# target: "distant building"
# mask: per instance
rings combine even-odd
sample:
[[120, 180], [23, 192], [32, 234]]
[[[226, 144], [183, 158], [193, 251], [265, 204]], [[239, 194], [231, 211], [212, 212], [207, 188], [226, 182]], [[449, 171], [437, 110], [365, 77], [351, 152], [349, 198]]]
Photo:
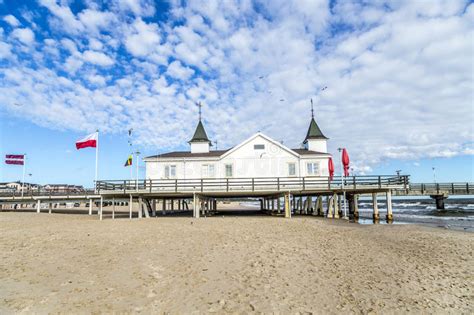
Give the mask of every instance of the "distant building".
[[189, 142], [190, 146], [190, 151], [177, 151], [151, 156], [145, 158], [147, 179], [190, 179], [213, 178], [246, 178], [269, 177], [297, 177], [328, 176], [328, 160], [331, 155], [327, 153], [327, 139], [312, 116], [304, 142], [304, 148], [296, 149], [291, 149], [279, 142], [259, 132], [232, 148], [225, 150], [211, 150], [211, 144], [200, 118], [193, 137]]
[[59, 184], [47, 184], [43, 186], [43, 188], [44, 190], [50, 192], [66, 191], [71, 192], [79, 192], [84, 191], [84, 187], [80, 185]]
[[30, 183], [25, 182], [23, 186], [22, 181], [15, 181], [13, 182], [4, 182], [0, 183], [0, 190], [17, 191], [21, 191], [23, 187], [26, 191], [40, 189], [41, 185]]

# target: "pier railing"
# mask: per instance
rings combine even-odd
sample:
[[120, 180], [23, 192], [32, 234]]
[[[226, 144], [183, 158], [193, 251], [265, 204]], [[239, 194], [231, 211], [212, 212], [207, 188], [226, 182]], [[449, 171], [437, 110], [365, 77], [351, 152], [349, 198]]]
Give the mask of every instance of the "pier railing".
[[34, 188], [32, 189], [26, 189], [22, 195], [22, 190], [8, 189], [4, 189], [0, 190], [0, 197], [34, 197], [38, 196], [45, 197], [52, 196], [50, 197], [57, 196], [76, 196], [91, 195], [95, 193], [94, 189], [54, 189], [54, 190], [42, 188]]
[[397, 195], [439, 195], [443, 194], [456, 195], [467, 195], [474, 194], [474, 183], [464, 182], [456, 182], [454, 183], [410, 183], [409, 190], [403, 190], [397, 191]]
[[353, 176], [341, 178], [334, 177], [332, 180], [328, 177], [291, 177], [259, 178], [216, 178], [194, 179], [168, 179], [126, 180], [99, 180], [96, 187], [99, 193], [124, 193], [136, 191], [144, 193], [169, 193], [212, 192], [248, 192], [271, 191], [328, 191], [340, 189], [371, 189], [375, 188], [408, 189], [409, 179], [407, 175], [386, 175], [382, 176]]

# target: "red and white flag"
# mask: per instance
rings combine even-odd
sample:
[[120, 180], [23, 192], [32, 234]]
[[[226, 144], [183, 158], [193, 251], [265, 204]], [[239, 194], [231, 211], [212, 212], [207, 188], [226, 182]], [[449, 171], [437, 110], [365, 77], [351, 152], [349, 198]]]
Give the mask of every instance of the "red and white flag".
[[76, 148], [79, 149], [90, 147], [96, 148], [97, 146], [98, 132], [94, 132], [96, 133], [91, 134], [80, 140], [76, 142]]
[[6, 155], [5, 163], [7, 164], [20, 165], [24, 165], [25, 156], [23, 155]]

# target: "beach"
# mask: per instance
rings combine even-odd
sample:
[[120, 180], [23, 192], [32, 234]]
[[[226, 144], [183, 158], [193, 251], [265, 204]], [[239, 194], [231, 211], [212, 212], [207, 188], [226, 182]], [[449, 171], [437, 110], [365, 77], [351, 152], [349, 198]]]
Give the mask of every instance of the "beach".
[[99, 221], [95, 215], [1, 212], [0, 217], [0, 313], [110, 313], [114, 312], [206, 313], [399, 313], [407, 312], [450, 313], [472, 313], [474, 309], [473, 285], [474, 281], [474, 234], [416, 225], [359, 225], [345, 221], [302, 216], [289, 219], [271, 216], [219, 216], [197, 219], [186, 217], [163, 217], [138, 220], [119, 219]]

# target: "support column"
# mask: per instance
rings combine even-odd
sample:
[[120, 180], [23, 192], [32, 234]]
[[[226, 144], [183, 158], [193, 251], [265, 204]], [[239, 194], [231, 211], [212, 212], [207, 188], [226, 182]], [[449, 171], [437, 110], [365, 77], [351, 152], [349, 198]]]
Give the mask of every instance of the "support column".
[[333, 205], [334, 199], [329, 196], [327, 196], [327, 209], [328, 207], [327, 214], [327, 218], [333, 218], [333, 211], [334, 207]]
[[89, 215], [92, 215], [92, 199], [89, 199]]
[[129, 218], [132, 219], [133, 202], [133, 198], [131, 194], [130, 193], [129, 208]]
[[115, 206], [116, 208], [115, 201], [115, 197], [113, 197], [112, 206], [112, 219], [115, 219]]
[[194, 194], [193, 199], [193, 214], [194, 218], [199, 218], [200, 216], [200, 199], [198, 195]]
[[359, 209], [358, 204], [359, 194], [358, 196], [357, 194], [353, 196], [353, 202], [354, 216], [354, 220], [358, 220], [359, 218]]
[[301, 195], [299, 198], [298, 207], [299, 214], [303, 213], [302, 212], [303, 203], [303, 199]]
[[213, 202], [214, 203], [213, 208], [214, 211], [217, 211], [217, 199], [214, 199]]
[[274, 211], [275, 209], [275, 200], [273, 197], [271, 200], [271, 210]]
[[260, 204], [260, 210], [264, 210], [264, 201], [262, 197], [260, 200], [259, 198]]
[[138, 218], [141, 219], [143, 215], [143, 212], [142, 214], [143, 210], [142, 207], [143, 203], [141, 195], [138, 199]]
[[393, 221], [392, 204], [392, 195], [390, 190], [386, 192], [386, 199], [387, 213], [386, 218], [387, 222], [389, 222]]
[[48, 213], [51, 214], [52, 212], [52, 205], [51, 201], [48, 205]]
[[151, 203], [152, 207], [152, 216], [155, 217], [156, 217], [157, 199], [156, 201], [156, 199], [152, 199]]
[[37, 208], [36, 206], [37, 213], [40, 213], [41, 209], [41, 202], [38, 198], [37, 203]]
[[277, 199], [277, 211], [279, 215], [281, 212], [281, 204], [280, 195]]
[[174, 211], [174, 205], [175, 201], [176, 200], [172, 199], [170, 200], [171, 204], [170, 207], [171, 205], [170, 210], [173, 211]]
[[101, 195], [100, 200], [99, 215], [99, 219], [102, 220], [103, 220], [103, 198]]
[[443, 210], [445, 209], [445, 205], [444, 200], [447, 199], [448, 196], [444, 194], [442, 195], [430, 195], [430, 197], [436, 201], [436, 209], [439, 210]]
[[289, 193], [285, 193], [284, 198], [284, 202], [285, 218], [291, 218], [290, 198], [290, 193], [288, 192]]
[[177, 202], [178, 207], [178, 211], [181, 211], [182, 208], [180, 207], [182, 206], [181, 199], [178, 199]]
[[167, 201], [164, 197], [162, 200], [162, 214], [165, 215], [166, 215], [166, 201]]
[[333, 210], [335, 220], [340, 218], [339, 211], [339, 199], [337, 194], [335, 193], [333, 196]]
[[373, 205], [373, 220], [374, 222], [378, 222], [379, 220], [379, 212], [378, 208], [377, 193], [372, 193]]
[[323, 202], [323, 198], [322, 196], [318, 196], [315, 202], [314, 208], [313, 215], [316, 214], [318, 216], [324, 216]]

